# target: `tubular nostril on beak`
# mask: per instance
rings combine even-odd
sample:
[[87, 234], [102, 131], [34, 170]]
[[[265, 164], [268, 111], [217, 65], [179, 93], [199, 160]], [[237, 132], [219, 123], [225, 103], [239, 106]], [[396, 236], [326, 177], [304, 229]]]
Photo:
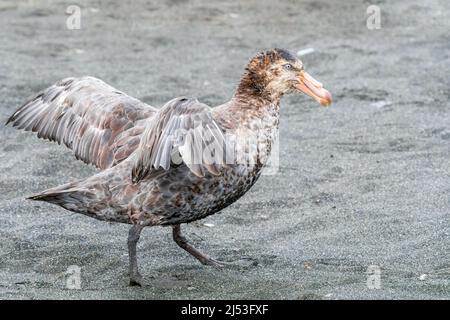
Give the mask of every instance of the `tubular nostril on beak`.
[[305, 80], [309, 82], [316, 87], [321, 88], [323, 87], [323, 84], [320, 82], [316, 80], [307, 73], [303, 71], [303, 75]]
[[332, 100], [331, 95], [326, 89], [324, 89], [322, 84], [316, 80], [305, 71], [301, 71], [298, 80], [297, 89], [310, 96], [323, 105], [326, 106], [330, 105]]

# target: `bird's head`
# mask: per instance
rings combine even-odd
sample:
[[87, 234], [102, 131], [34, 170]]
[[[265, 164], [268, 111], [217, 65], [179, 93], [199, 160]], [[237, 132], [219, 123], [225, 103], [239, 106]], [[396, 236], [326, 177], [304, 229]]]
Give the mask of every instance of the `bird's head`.
[[253, 92], [262, 95], [278, 98], [287, 93], [296, 92], [301, 92], [306, 94], [311, 97], [324, 106], [329, 106], [332, 101], [331, 95], [323, 86], [304, 70], [304, 66], [301, 60], [300, 60], [287, 50], [275, 48], [271, 50], [259, 53], [251, 59], [246, 69], [246, 74], [242, 80], [240, 86], [241, 91]]

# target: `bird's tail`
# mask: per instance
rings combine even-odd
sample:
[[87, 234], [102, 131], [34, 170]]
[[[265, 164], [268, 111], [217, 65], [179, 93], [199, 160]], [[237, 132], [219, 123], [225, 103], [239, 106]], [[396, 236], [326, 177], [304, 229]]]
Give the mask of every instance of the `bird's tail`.
[[86, 213], [89, 207], [89, 203], [94, 199], [94, 193], [87, 189], [74, 188], [70, 188], [70, 185], [65, 185], [46, 190], [38, 194], [26, 198], [28, 199], [38, 201], [43, 201], [51, 203], [56, 204], [64, 208], [75, 212]]

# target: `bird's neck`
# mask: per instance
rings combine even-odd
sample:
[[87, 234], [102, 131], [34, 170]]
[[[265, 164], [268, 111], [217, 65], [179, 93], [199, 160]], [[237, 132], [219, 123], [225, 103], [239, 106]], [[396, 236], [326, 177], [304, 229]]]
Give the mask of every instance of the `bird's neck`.
[[255, 130], [262, 129], [270, 124], [278, 126], [279, 110], [279, 105], [282, 94], [275, 93], [269, 90], [262, 79], [257, 78], [247, 71], [241, 79], [237, 89], [231, 100], [227, 103], [215, 109], [215, 117], [229, 128], [235, 128], [238, 126], [245, 126]]
[[261, 169], [266, 163], [271, 153], [272, 147], [276, 141], [278, 136], [279, 116], [279, 104], [281, 95], [275, 95], [269, 94], [263, 90], [258, 90], [254, 85], [250, 83], [248, 78], [244, 76], [240, 83], [236, 92], [230, 101], [213, 109], [213, 117], [228, 134], [234, 135], [234, 140], [240, 152], [244, 152], [244, 160], [257, 165], [252, 166], [253, 174], [257, 178]]
[[271, 88], [266, 77], [256, 72], [247, 70], [242, 76], [233, 98], [238, 103], [245, 105], [256, 107], [263, 107], [269, 105], [279, 105], [280, 100], [283, 94], [281, 92], [271, 89]]

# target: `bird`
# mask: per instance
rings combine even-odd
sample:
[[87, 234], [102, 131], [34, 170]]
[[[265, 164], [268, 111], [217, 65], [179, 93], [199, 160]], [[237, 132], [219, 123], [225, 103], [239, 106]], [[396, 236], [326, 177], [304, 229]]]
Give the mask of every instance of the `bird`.
[[331, 93], [305, 71], [303, 62], [288, 50], [275, 48], [259, 52], [250, 59], [230, 100], [216, 107], [211, 107], [191, 97], [176, 97], [157, 109], [116, 89], [97, 78], [88, 76], [66, 78], [36, 94], [13, 113], [6, 123], [23, 130], [37, 133], [37, 137], [63, 144], [72, 150], [76, 158], [99, 169], [92, 176], [48, 189], [27, 198], [59, 205], [65, 209], [100, 220], [131, 225], [128, 234], [129, 286], [141, 286], [144, 280], [138, 268], [137, 246], [143, 227], [166, 226], [172, 228], [172, 237], [176, 244], [205, 265], [223, 267], [226, 263], [216, 260], [194, 247], [182, 234], [181, 225], [201, 219], [218, 212], [236, 201], [254, 185], [267, 162], [276, 139], [280, 116], [280, 100], [284, 95], [298, 92], [306, 94], [325, 107], [332, 103]]

